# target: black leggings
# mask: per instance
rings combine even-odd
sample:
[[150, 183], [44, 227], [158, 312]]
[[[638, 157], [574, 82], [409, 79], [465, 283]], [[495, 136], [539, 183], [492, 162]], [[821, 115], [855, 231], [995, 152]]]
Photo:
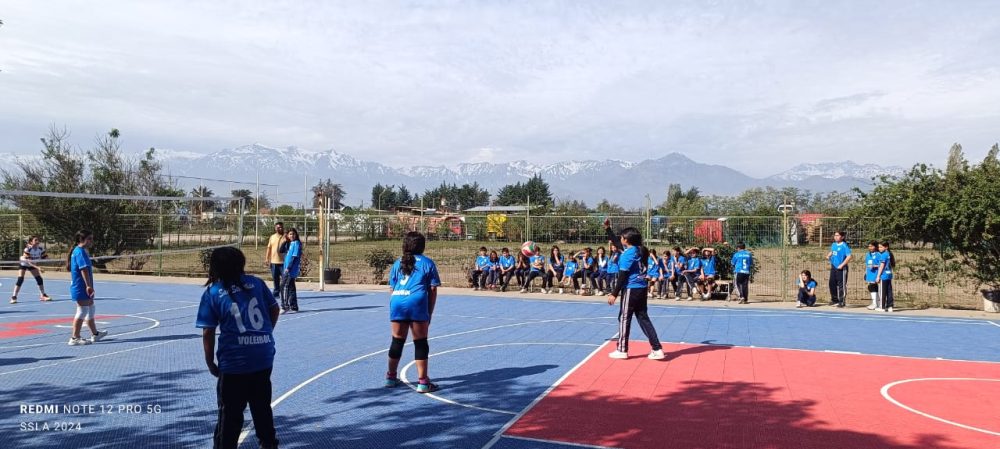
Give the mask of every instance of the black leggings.
[[623, 352], [628, 352], [629, 335], [631, 328], [631, 322], [634, 315], [642, 330], [646, 336], [653, 350], [659, 350], [662, 348], [655, 329], [648, 315], [647, 308], [647, 288], [633, 288], [625, 289], [620, 303], [619, 324], [619, 337], [617, 345], [617, 350]]

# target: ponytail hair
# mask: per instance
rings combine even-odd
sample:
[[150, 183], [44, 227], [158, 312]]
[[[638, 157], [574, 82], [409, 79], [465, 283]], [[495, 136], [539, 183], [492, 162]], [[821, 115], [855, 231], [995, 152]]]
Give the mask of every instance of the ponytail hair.
[[402, 247], [404, 255], [401, 258], [401, 270], [403, 274], [408, 276], [414, 272], [416, 260], [416, 255], [423, 254], [426, 242], [424, 235], [416, 231], [411, 231], [404, 235]]
[[74, 238], [74, 243], [71, 247], [67, 254], [65, 265], [65, 270], [70, 271], [71, 269], [71, 260], [73, 252], [78, 245], [83, 242], [89, 237], [93, 235], [92, 231], [85, 229], [81, 229], [75, 233]]

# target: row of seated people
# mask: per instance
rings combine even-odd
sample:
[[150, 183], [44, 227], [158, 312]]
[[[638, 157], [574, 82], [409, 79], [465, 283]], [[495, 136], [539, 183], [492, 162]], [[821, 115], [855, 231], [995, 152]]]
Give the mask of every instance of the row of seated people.
[[[543, 256], [541, 248], [533, 255], [529, 257], [521, 253], [512, 256], [508, 248], [502, 248], [499, 254], [482, 246], [470, 273], [474, 290], [490, 290], [507, 291], [513, 279], [521, 292], [531, 292], [534, 279], [541, 279], [541, 293], [564, 293], [568, 287], [573, 294], [593, 294], [602, 295], [612, 291], [617, 278], [618, 268], [617, 262], [619, 254], [613, 245], [609, 245], [610, 253], [603, 247], [598, 247], [595, 253], [589, 246], [566, 257], [556, 245], [550, 249], [548, 257]], [[650, 250], [646, 274], [652, 298], [666, 299], [671, 290], [678, 301], [686, 289], [687, 299], [692, 301], [697, 293], [702, 299], [709, 299], [716, 290], [719, 277], [714, 248], [690, 248], [683, 254], [678, 246], [671, 251], [665, 251], [664, 257], [658, 257], [655, 250]], [[744, 273], [748, 278], [751, 259], [742, 242], [731, 262], [736, 274]], [[739, 299], [745, 302], [745, 288], [740, 291]]]

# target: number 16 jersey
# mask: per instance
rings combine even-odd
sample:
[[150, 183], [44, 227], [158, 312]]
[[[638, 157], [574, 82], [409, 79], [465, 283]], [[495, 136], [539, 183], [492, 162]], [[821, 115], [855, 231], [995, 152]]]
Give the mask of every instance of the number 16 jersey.
[[238, 286], [233, 284], [227, 292], [221, 281], [217, 281], [206, 289], [202, 296], [195, 325], [200, 328], [220, 328], [216, 354], [220, 371], [229, 374], [240, 374], [261, 371], [272, 367], [275, 350], [270, 310], [278, 305], [269, 289], [263, 281], [253, 276], [243, 275]]

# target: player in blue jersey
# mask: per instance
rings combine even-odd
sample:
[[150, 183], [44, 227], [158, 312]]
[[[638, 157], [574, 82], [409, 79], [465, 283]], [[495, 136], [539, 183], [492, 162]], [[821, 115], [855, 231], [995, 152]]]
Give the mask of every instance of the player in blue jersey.
[[281, 307], [282, 313], [297, 313], [299, 309], [297, 298], [296, 278], [300, 275], [300, 270], [302, 258], [302, 246], [297, 228], [290, 228], [286, 235], [288, 246], [283, 267], [281, 283]]
[[[687, 260], [683, 255], [680, 247], [674, 247], [671, 256], [671, 261], [672, 271], [670, 275], [670, 283], [674, 293], [676, 302], [681, 299], [681, 293], [683, 286], [687, 284], [684, 279], [683, 272], [686, 267]], [[691, 293], [689, 286], [688, 294], [689, 298]]]
[[710, 299], [716, 288], [716, 282], [719, 278], [717, 268], [717, 260], [714, 248], [707, 247], [702, 250], [701, 269], [702, 273], [700, 278], [702, 291], [702, 299], [706, 300]]
[[672, 285], [670, 283], [673, 273], [673, 260], [671, 256], [670, 249], [664, 249], [663, 254], [659, 259], [660, 268], [661, 270], [661, 279], [657, 293], [660, 298], [667, 299], [669, 295], [669, 290], [668, 285]]
[[881, 302], [882, 310], [886, 312], [893, 312], [894, 301], [894, 297], [892, 285], [893, 273], [896, 263], [895, 258], [890, 250], [888, 241], [882, 241], [878, 245], [879, 254], [878, 258], [879, 264], [877, 279], [879, 280], [879, 297]]
[[[554, 281], [561, 284], [564, 276], [565, 262], [565, 256], [562, 255], [559, 247], [554, 245], [550, 250], [550, 255], [548, 259], [548, 265], [546, 269], [543, 285], [543, 289], [545, 293], [551, 293], [555, 290], [553, 289]], [[564, 292], [561, 286], [559, 290], [560, 295]]]
[[470, 275], [474, 290], [482, 290], [485, 286], [485, 277], [487, 273], [485, 270], [489, 262], [489, 258], [487, 254], [487, 247], [480, 247], [472, 269], [470, 271]]
[[609, 293], [614, 290], [617, 280], [619, 269], [618, 263], [621, 253], [611, 240], [609, 243], [609, 252], [606, 273], [606, 285], [604, 291], [605, 293]]
[[697, 256], [699, 252], [698, 248], [692, 247], [687, 250], [687, 259], [685, 268], [681, 273], [685, 282], [687, 293], [687, 301], [693, 301], [695, 292], [701, 293], [701, 264], [702, 260]]
[[617, 237], [619, 242], [615, 242], [615, 235], [611, 230], [609, 220], [605, 220], [604, 225], [608, 236], [616, 248], [623, 250], [619, 260], [619, 269], [618, 280], [614, 289], [607, 297], [608, 304], [613, 305], [621, 295], [617, 346], [615, 351], [609, 353], [609, 357], [616, 359], [627, 359], [632, 317], [634, 315], [644, 334], [646, 335], [652, 349], [647, 358], [658, 360], [665, 358], [657, 333], [648, 315], [647, 306], [648, 283], [645, 278], [647, 271], [646, 263], [650, 252], [643, 246], [641, 234], [633, 227], [624, 228]]
[[509, 248], [505, 247], [501, 251], [501, 255], [499, 259], [500, 267], [500, 271], [499, 275], [500, 279], [500, 290], [505, 292], [508, 289], [511, 277], [515, 274], [516, 259], [510, 254]]
[[530, 259], [521, 252], [518, 252], [516, 256], [516, 264], [514, 269], [514, 273], [516, 277], [517, 285], [523, 289], [529, 272], [530, 272]]
[[816, 281], [813, 279], [809, 270], [802, 270], [796, 284], [798, 288], [797, 301], [796, 308], [809, 307], [814, 306], [816, 301], [816, 289], [818, 285]]
[[608, 291], [610, 290], [607, 286], [607, 280], [608, 258], [607, 253], [604, 247], [598, 247], [595, 260], [597, 267], [595, 274], [595, 278], [597, 281], [597, 288], [595, 294], [602, 296]]
[[389, 281], [392, 290], [390, 302], [390, 314], [392, 339], [388, 353], [388, 368], [385, 385], [390, 388], [399, 385], [397, 370], [408, 332], [412, 332], [414, 351], [414, 358], [418, 373], [417, 392], [422, 393], [434, 392], [438, 387], [430, 381], [428, 374], [429, 345], [427, 341], [429, 328], [437, 298], [437, 287], [441, 285], [440, 279], [436, 265], [431, 259], [423, 255], [426, 243], [423, 234], [413, 231], [406, 234], [403, 241], [403, 256], [395, 262], [391, 270]]
[[[579, 294], [578, 289], [578, 283], [577, 276], [580, 270], [579, 266], [580, 264], [576, 257], [571, 256], [566, 260], [563, 275], [563, 279], [560, 285], [560, 293], [562, 293], [564, 287], [569, 287], [572, 281], [573, 288], [571, 291], [572, 294]], [[571, 250], [569, 254], [573, 254]]]
[[865, 256], [865, 273], [864, 277], [868, 291], [873, 302], [866, 308], [869, 310], [875, 310], [881, 308], [879, 300], [879, 283], [878, 274], [880, 263], [880, 254], [878, 250], [878, 241], [871, 241], [868, 245], [868, 251]]
[[498, 286], [500, 278], [500, 273], [501, 269], [499, 256], [495, 250], [491, 250], [489, 255], [488, 262], [484, 269], [484, 274], [486, 278], [486, 283], [485, 288], [489, 290], [495, 290]]
[[[97, 342], [107, 335], [107, 331], [99, 331], [95, 324], [96, 306], [94, 301], [95, 295], [92, 262], [86, 249], [93, 244], [93, 233], [88, 230], [80, 230], [75, 235], [74, 239], [76, 244], [67, 256], [66, 269], [71, 272], [70, 298], [78, 304], [72, 327], [72, 333], [68, 344], [72, 346], [85, 345]], [[85, 322], [93, 335], [90, 340], [82, 339], [80, 333]]]
[[545, 258], [542, 254], [542, 249], [540, 246], [535, 254], [535, 255], [529, 258], [529, 267], [527, 277], [520, 293], [525, 293], [530, 291], [533, 280], [538, 277], [542, 277], [542, 291], [546, 293], [545, 284], [545, 268], [546, 270]]
[[844, 231], [838, 231], [834, 233], [834, 241], [827, 256], [831, 264], [829, 286], [831, 294], [831, 300], [830, 305], [834, 305], [841, 308], [846, 306], [846, 295], [849, 267], [849, 263], [852, 259], [851, 250], [845, 240], [846, 236]]
[[[271, 291], [263, 280], [244, 273], [246, 258], [240, 250], [232, 247], [221, 247], [211, 253], [206, 288], [201, 298], [195, 326], [203, 330], [203, 345], [205, 361], [210, 373], [218, 378], [216, 392], [219, 407], [213, 449], [236, 449], [244, 420], [244, 410], [249, 406], [260, 448], [273, 449], [278, 447], [271, 406], [272, 391], [271, 376], [275, 351], [273, 331], [279, 317], [280, 309]], [[216, 328], [219, 328], [218, 347], [216, 352]]]
[[734, 282], [737, 292], [738, 304], [748, 304], [748, 291], [753, 261], [751, 253], [747, 251], [744, 242], [737, 243], [737, 250], [732, 257], [731, 262], [735, 276]]

